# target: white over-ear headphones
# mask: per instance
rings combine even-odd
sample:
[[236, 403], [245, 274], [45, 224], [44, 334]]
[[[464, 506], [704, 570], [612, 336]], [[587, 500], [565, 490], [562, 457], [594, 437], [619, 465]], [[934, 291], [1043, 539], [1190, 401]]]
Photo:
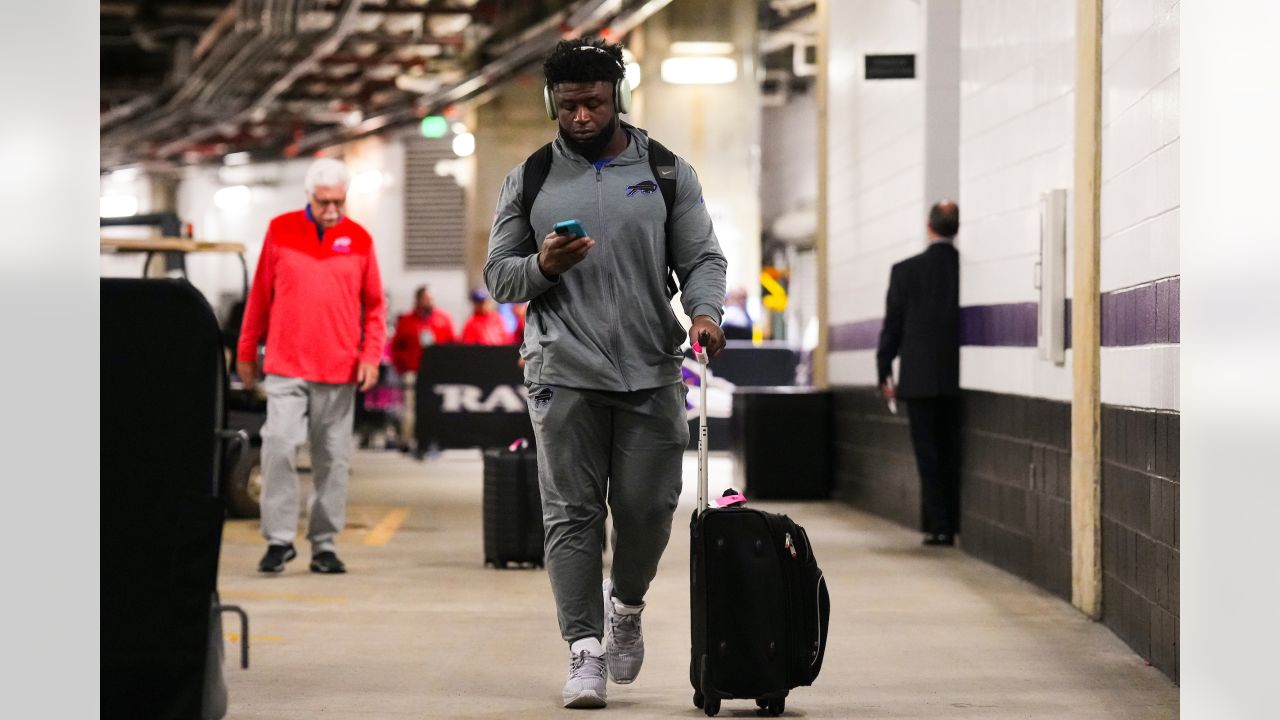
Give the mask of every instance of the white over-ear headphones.
[[[631, 108], [631, 88], [625, 74], [625, 66], [610, 55], [604, 49], [590, 45], [583, 45], [576, 48], [578, 50], [592, 50], [604, 54], [616, 63], [623, 71], [623, 75], [614, 85], [613, 99], [618, 113], [628, 113]], [[558, 113], [550, 81], [549, 82], [544, 85], [543, 94], [545, 110], [549, 119], [556, 120]]]

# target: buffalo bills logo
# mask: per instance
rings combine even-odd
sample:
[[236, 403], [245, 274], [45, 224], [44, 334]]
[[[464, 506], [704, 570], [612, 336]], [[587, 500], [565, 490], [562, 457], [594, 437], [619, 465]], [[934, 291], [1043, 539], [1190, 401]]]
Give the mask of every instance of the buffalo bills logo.
[[626, 194], [629, 197], [633, 197], [638, 193], [642, 195], [650, 195], [657, 191], [658, 187], [654, 181], [650, 180], [646, 180], [628, 187]]
[[352, 246], [352, 239], [346, 236], [342, 236], [334, 240], [332, 247], [333, 251], [337, 253], [348, 254], [351, 252]]

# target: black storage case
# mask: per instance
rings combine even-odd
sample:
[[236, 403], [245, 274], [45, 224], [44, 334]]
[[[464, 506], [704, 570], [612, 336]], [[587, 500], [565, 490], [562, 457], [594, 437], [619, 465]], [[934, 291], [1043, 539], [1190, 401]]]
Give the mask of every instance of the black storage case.
[[752, 499], [825, 499], [829, 497], [832, 484], [831, 396], [828, 392], [810, 387], [740, 387], [735, 390], [730, 428], [730, 449], [735, 462], [735, 482]]
[[533, 448], [491, 448], [484, 451], [483, 519], [485, 563], [502, 569], [510, 563], [540, 567], [544, 565], [544, 536], [536, 452]]

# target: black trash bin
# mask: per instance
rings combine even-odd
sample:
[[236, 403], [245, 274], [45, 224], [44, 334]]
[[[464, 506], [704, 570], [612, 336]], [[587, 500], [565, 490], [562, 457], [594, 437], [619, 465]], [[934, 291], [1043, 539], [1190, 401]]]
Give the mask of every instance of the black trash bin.
[[831, 397], [829, 392], [810, 387], [739, 387], [735, 389], [730, 427], [730, 449], [735, 462], [735, 480], [751, 499], [827, 499], [832, 486], [832, 469]]

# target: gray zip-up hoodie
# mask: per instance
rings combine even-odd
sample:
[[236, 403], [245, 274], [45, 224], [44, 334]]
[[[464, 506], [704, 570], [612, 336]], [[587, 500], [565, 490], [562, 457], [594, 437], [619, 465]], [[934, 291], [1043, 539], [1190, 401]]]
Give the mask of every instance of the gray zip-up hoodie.
[[[664, 202], [648, 162], [649, 141], [645, 132], [624, 123], [630, 141], [625, 151], [598, 168], [555, 138], [549, 173], [532, 207], [530, 229], [522, 210], [522, 164], [507, 174], [497, 205], [483, 277], [496, 302], [529, 302], [523, 346], [526, 382], [606, 391], [627, 391], [657, 387], [680, 381], [681, 347], [688, 335], [674, 314], [666, 290], [668, 260]], [[676, 181], [677, 197], [672, 210], [671, 265], [680, 281], [682, 306], [689, 316], [706, 315], [719, 324], [726, 287], [726, 261], [720, 249], [695, 171], [686, 161], [677, 157]], [[536, 262], [543, 239], [557, 222], [576, 218], [596, 244], [584, 260], [554, 280], [543, 275]]]

